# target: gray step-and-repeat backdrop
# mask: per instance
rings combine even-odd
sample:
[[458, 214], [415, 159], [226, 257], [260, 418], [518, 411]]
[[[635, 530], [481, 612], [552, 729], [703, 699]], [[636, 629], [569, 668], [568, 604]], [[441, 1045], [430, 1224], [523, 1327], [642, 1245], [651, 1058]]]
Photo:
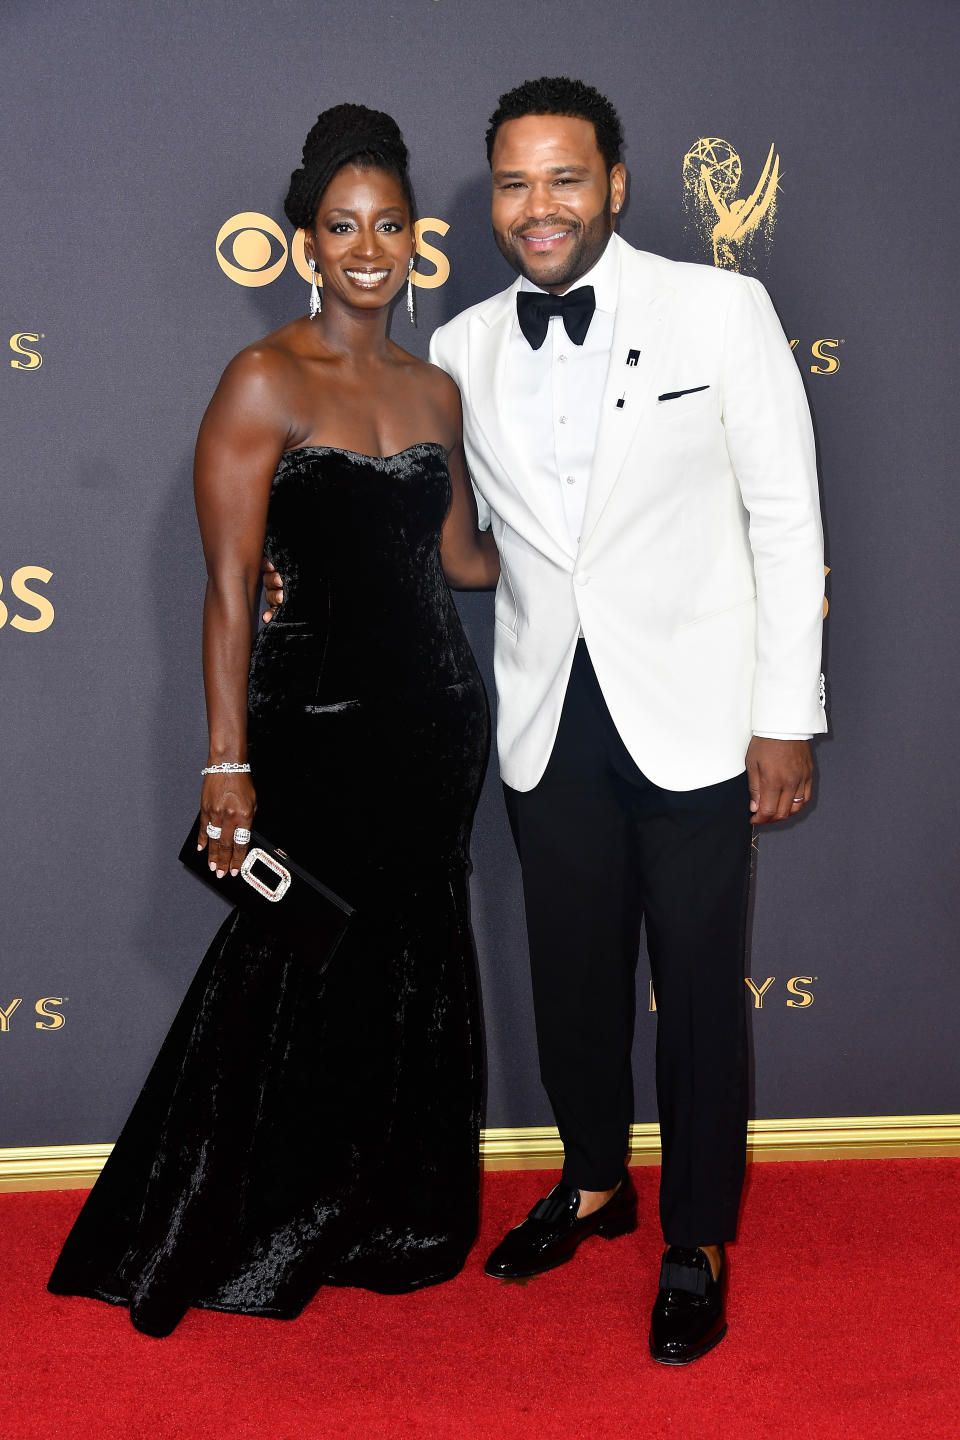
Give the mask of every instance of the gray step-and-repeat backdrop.
[[[828, 553], [827, 667], [832, 734], [817, 744], [818, 797], [805, 816], [759, 838], [749, 989], [759, 1118], [960, 1112], [954, 979], [960, 926], [956, 810], [958, 540], [955, 245], [960, 222], [953, 120], [960, 11], [954, 0], [728, 1], [565, 0], [525, 7], [508, 0], [285, 0], [162, 0], [148, 7], [115, 0], [8, 0], [0, 19], [4, 161], [0, 320], [4, 328], [0, 632], [3, 829], [0, 946], [1, 1147], [111, 1141], [221, 915], [221, 902], [181, 870], [174, 856], [196, 805], [205, 741], [199, 650], [203, 569], [189, 486], [193, 438], [206, 402], [231, 354], [307, 306], [302, 256], [281, 211], [285, 182], [318, 109], [347, 98], [391, 110], [410, 142], [421, 221], [417, 331], [399, 308], [392, 333], [423, 355], [432, 327], [511, 279], [491, 240], [483, 130], [499, 92], [532, 75], [573, 72], [607, 91], [625, 118], [631, 187], [621, 232], [632, 243], [674, 257], [739, 267], [768, 284], [809, 392], [819, 441]], [[536, 1066], [518, 878], [493, 765], [475, 829], [474, 917], [485, 999], [491, 1126], [549, 1124]], [[637, 1038], [637, 1120], [653, 1120], [652, 1015], [641, 1002]], [[459, 606], [491, 690], [492, 598], [468, 595]]]

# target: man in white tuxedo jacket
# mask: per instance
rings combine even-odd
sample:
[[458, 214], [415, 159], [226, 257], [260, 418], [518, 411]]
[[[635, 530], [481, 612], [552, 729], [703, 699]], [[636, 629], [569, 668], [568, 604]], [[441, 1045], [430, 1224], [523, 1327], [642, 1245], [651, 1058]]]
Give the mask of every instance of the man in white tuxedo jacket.
[[500, 555], [495, 647], [500, 767], [523, 874], [541, 1071], [566, 1150], [562, 1181], [489, 1256], [488, 1274], [518, 1278], [564, 1263], [588, 1235], [619, 1236], [636, 1225], [636, 1196], [625, 1167], [633, 1092], [630, 1064], [639, 930], [644, 916], [658, 1009], [657, 1082], [663, 1155], [660, 1210], [666, 1248], [650, 1334], [653, 1358], [677, 1365], [701, 1356], [725, 1334], [723, 1243], [734, 1238], [745, 1161], [746, 1099], [744, 940], [751, 826], [796, 815], [811, 795], [810, 736], [825, 729], [820, 668], [823, 562], [813, 438], [800, 376], [765, 290], [751, 278], [638, 252], [613, 233], [625, 188], [620, 121], [608, 100], [578, 81], [545, 78], [503, 95], [488, 132], [495, 238], [520, 275], [511, 288], [457, 316], [434, 334], [430, 358], [457, 380], [464, 402], [464, 440], [482, 524], [491, 526]]

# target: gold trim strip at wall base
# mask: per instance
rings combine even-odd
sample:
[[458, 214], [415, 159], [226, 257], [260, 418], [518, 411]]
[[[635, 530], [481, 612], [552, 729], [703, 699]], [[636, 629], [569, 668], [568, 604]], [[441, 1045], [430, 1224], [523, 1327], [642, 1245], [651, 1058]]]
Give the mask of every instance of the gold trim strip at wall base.
[[[935, 1115], [764, 1119], [750, 1121], [748, 1127], [748, 1154], [751, 1161], [936, 1156], [960, 1156], [960, 1114]], [[557, 1128], [545, 1126], [522, 1129], [488, 1129], [481, 1134], [481, 1154], [485, 1170], [559, 1168], [563, 1154]], [[660, 1164], [659, 1127], [655, 1122], [631, 1126], [630, 1165]]]
[[110, 1144], [69, 1145], [5, 1149], [0, 1149], [0, 1192], [6, 1191], [87, 1188], [92, 1186], [112, 1149]]
[[[891, 1157], [960, 1156], [960, 1115], [917, 1115], [913, 1116], [837, 1117], [783, 1120], [769, 1119], [750, 1121], [747, 1148], [752, 1161]], [[109, 1143], [0, 1149], [0, 1192], [91, 1187], [111, 1150]], [[481, 1133], [481, 1159], [486, 1170], [560, 1168], [563, 1152], [556, 1127], [490, 1128]], [[659, 1164], [659, 1130], [655, 1122], [632, 1126], [630, 1164]]]

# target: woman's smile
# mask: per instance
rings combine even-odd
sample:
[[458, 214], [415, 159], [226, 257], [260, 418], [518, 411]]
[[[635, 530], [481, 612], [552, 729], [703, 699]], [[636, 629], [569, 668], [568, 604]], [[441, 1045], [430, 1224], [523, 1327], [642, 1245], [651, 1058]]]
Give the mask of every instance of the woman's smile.
[[351, 282], [365, 289], [374, 289], [382, 283], [389, 277], [390, 269], [366, 269], [345, 268], [344, 273]]

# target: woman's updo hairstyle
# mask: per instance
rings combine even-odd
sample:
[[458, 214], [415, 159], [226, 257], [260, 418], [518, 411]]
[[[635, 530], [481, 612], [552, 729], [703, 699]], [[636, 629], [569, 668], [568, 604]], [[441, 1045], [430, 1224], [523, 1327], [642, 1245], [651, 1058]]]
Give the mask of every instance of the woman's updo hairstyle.
[[322, 194], [336, 173], [346, 165], [356, 165], [363, 169], [380, 169], [395, 177], [400, 185], [412, 216], [414, 207], [408, 168], [408, 151], [398, 125], [388, 114], [359, 105], [344, 103], [329, 108], [320, 113], [304, 144], [301, 167], [292, 173], [284, 208], [291, 225], [307, 229], [312, 226]]

